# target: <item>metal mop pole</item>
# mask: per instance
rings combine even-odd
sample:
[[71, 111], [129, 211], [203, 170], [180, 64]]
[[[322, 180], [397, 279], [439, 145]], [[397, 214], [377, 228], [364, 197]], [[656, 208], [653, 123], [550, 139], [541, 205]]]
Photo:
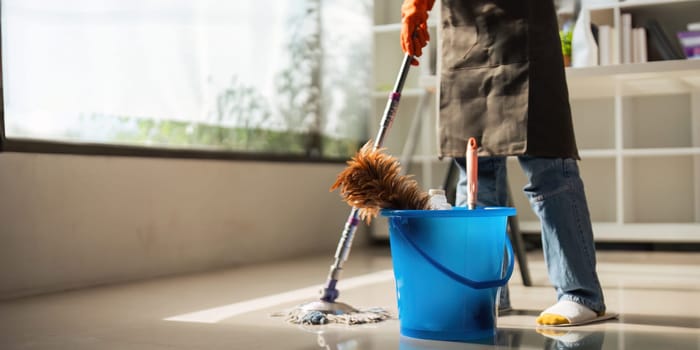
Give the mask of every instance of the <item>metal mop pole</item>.
[[[338, 281], [344, 264], [348, 257], [351, 249], [352, 243], [359, 221], [358, 215], [359, 209], [353, 206], [346, 222], [340, 238], [334, 258], [334, 262], [330, 267], [330, 269], [325, 287], [322, 289], [320, 301], [308, 303], [302, 306], [302, 308], [309, 311], [314, 310], [337, 315], [357, 311], [352, 307], [343, 303], [335, 302], [339, 295], [339, 292], [336, 287]], [[380, 123], [380, 128], [376, 136], [373, 146], [375, 150], [382, 146], [385, 136], [392, 124], [397, 110], [401, 94], [413, 58], [411, 55], [405, 54], [401, 67], [392, 92], [388, 98], [381, 122]]]

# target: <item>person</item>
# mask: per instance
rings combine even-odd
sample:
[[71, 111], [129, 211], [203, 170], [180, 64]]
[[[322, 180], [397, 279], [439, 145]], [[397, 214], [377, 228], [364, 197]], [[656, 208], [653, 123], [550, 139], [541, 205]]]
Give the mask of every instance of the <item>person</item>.
[[[541, 238], [549, 279], [556, 291], [557, 302], [542, 312], [536, 320], [539, 325], [575, 325], [615, 317], [607, 313], [603, 293], [596, 271], [596, 257], [590, 216], [577, 162], [580, 158], [575, 141], [556, 14], [553, 0], [442, 0], [440, 31], [439, 141], [441, 157], [453, 157], [460, 169], [456, 206], [464, 206], [466, 201], [465, 153], [468, 139], [475, 136], [478, 143], [478, 206], [506, 206], [508, 198], [506, 156], [516, 156], [528, 180], [523, 190], [541, 223]], [[401, 8], [402, 24], [400, 40], [403, 51], [413, 56], [412, 65], [418, 65], [423, 48], [430, 39], [427, 23], [428, 15], [434, 4], [434, 0], [404, 0]], [[507, 287], [500, 292], [499, 310], [511, 308]]]

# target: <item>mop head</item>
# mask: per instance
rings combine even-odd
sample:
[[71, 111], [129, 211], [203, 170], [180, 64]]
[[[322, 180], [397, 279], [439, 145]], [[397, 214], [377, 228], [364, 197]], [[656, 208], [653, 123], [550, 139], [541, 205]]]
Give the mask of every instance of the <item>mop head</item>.
[[331, 186], [330, 191], [339, 189], [344, 201], [349, 205], [359, 209], [358, 216], [368, 224], [378, 215], [381, 209], [410, 210], [420, 210], [429, 208], [429, 195], [420, 189], [416, 181], [410, 176], [401, 175], [399, 161], [395, 158], [384, 153], [382, 149], [375, 149], [370, 139], [357, 153], [352, 159], [347, 162], [347, 167], [337, 177], [335, 183]]
[[373, 308], [361, 309], [354, 312], [339, 314], [326, 313], [316, 310], [305, 310], [298, 308], [284, 313], [287, 321], [294, 324], [307, 325], [324, 325], [333, 323], [337, 324], [354, 325], [380, 322], [392, 318], [391, 314], [383, 308]]

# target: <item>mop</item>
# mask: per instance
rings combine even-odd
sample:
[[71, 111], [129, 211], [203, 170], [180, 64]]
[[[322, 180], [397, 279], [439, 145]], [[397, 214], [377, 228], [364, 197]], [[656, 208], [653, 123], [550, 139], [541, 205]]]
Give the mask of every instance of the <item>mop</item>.
[[[343, 200], [357, 211], [355, 218], [370, 224], [372, 219], [376, 217], [382, 209], [387, 208], [405, 210], [429, 209], [429, 194], [420, 189], [417, 182], [409, 176], [402, 175], [399, 160], [385, 153], [383, 148], [377, 148], [371, 140], [362, 147], [352, 159], [348, 161], [346, 169], [339, 174], [330, 190], [339, 189]], [[380, 308], [361, 309], [348, 309], [349, 305], [335, 302], [322, 301], [305, 304], [289, 312], [287, 318], [291, 323], [309, 324], [313, 325], [330, 323], [357, 324], [379, 322], [391, 317], [390, 313]], [[330, 308], [341, 304], [344, 308], [342, 313], [334, 312]]]
[[[347, 304], [336, 301], [339, 296], [337, 286], [343, 266], [349, 255], [356, 230], [361, 217], [366, 220], [377, 213], [371, 211], [367, 211], [351, 204], [352, 208], [340, 237], [332, 265], [329, 272], [325, 286], [322, 288], [319, 300], [308, 302], [300, 305], [286, 313], [286, 318], [291, 323], [314, 325], [331, 323], [357, 324], [378, 322], [391, 318], [391, 314], [382, 308], [357, 309]], [[388, 99], [386, 105], [377, 135], [371, 148], [367, 145], [362, 149], [380, 150], [382, 146], [385, 136], [394, 120], [401, 94], [413, 57], [407, 53], [403, 59], [393, 90]], [[277, 313], [272, 316], [281, 316], [285, 313]]]

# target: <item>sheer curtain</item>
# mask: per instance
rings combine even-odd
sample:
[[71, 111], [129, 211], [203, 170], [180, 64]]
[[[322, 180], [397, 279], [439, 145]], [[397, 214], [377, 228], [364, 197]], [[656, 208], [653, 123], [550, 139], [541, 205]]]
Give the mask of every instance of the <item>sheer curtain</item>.
[[199, 148], [261, 152], [297, 153], [321, 156], [344, 156], [365, 136], [363, 132], [369, 105], [369, 52], [371, 33], [370, 6], [367, 1], [347, 0], [258, 0], [254, 1], [196, 0], [3, 0], [2, 5], [3, 67], [5, 95], [5, 128], [7, 138], [90, 142], [184, 148]]

